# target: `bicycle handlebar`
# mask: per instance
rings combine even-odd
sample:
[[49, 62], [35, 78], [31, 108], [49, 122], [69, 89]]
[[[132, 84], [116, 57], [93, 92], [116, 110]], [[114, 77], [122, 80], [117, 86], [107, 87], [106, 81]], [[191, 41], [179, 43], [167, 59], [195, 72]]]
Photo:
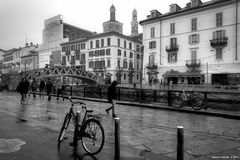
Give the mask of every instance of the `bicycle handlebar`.
[[70, 97], [68, 98], [73, 105], [78, 104], [79, 104], [85, 109], [87, 109], [86, 104], [82, 102], [78, 101], [75, 102], [71, 100], [73, 99]]

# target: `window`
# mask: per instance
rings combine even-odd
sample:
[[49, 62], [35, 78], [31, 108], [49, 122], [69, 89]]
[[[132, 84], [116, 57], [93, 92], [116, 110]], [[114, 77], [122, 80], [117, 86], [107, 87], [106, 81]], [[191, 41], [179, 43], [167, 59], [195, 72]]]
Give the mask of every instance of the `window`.
[[105, 50], [103, 49], [101, 50], [100, 51], [100, 56], [105, 56]]
[[81, 49], [84, 50], [85, 48], [85, 43], [81, 43]]
[[97, 48], [101, 47], [99, 45], [99, 40], [96, 40], [96, 48]]
[[150, 55], [149, 58], [149, 66], [151, 66], [155, 65], [155, 55]]
[[222, 48], [216, 48], [216, 58], [217, 60], [222, 59]]
[[126, 80], [126, 74], [124, 72], [124, 80]]
[[197, 29], [197, 18], [193, 18], [192, 20], [191, 18], [191, 29], [192, 31], [196, 31]]
[[81, 54], [81, 61], [85, 61], [86, 59], [85, 58], [85, 54]]
[[137, 70], [139, 70], [139, 60], [137, 63]]
[[118, 64], [117, 62], [118, 67], [120, 67], [120, 59], [117, 60]]
[[105, 68], [105, 60], [101, 60], [100, 63], [100, 68]]
[[196, 61], [197, 57], [197, 51], [196, 50], [192, 50], [191, 53], [191, 59], [192, 61]]
[[175, 33], [175, 23], [171, 23], [170, 26], [170, 35], [176, 34]]
[[177, 62], [177, 53], [174, 53], [172, 52], [168, 54], [168, 63], [173, 63]]
[[217, 26], [222, 26], [222, 13], [217, 13], [216, 16], [216, 26], [219, 27]]
[[106, 55], [110, 55], [110, 49], [106, 49]]
[[138, 54], [136, 56], [138, 57], [136, 57], [138, 61], [140, 59], [140, 55]]
[[90, 41], [90, 49], [94, 48], [93, 47], [93, 41]]
[[192, 34], [194, 35], [190, 35], [189, 38], [189, 44], [194, 44], [199, 43], [199, 34]]
[[174, 47], [177, 46], [177, 38], [171, 38], [170, 41], [170, 45], [172, 49]]
[[99, 50], [95, 50], [95, 55], [96, 57], [100, 55]]
[[104, 47], [104, 39], [101, 39], [101, 47]]
[[121, 56], [121, 51], [122, 50], [118, 49], [118, 56]]
[[80, 49], [80, 44], [77, 44], [76, 46], [76, 50], [79, 51]]
[[139, 74], [137, 74], [137, 81], [139, 78]]
[[62, 47], [62, 52], [65, 52], [66, 50], [66, 48], [64, 47]]
[[127, 48], [127, 44], [125, 40], [124, 43], [124, 48]]
[[71, 51], [75, 50], [75, 45], [71, 45]]
[[126, 57], [126, 51], [124, 51], [124, 57]]
[[139, 52], [140, 52], [140, 46], [138, 45], [136, 45], [136, 51]]
[[93, 57], [94, 55], [93, 56], [93, 51], [90, 51], [89, 53], [89, 57]]
[[107, 61], [107, 67], [111, 67], [111, 63], [109, 58]]
[[66, 57], [64, 55], [62, 58], [62, 64], [66, 65]]
[[67, 59], [69, 62], [70, 60], [70, 56], [68, 54]]
[[133, 52], [130, 52], [130, 58], [133, 58]]
[[221, 39], [225, 38], [225, 30], [220, 30], [213, 32], [213, 39]]
[[132, 44], [133, 43], [129, 42], [129, 49], [132, 49]]
[[154, 38], [155, 36], [155, 28], [153, 27], [149, 30], [151, 30], [151, 38]]
[[111, 39], [109, 38], [107, 38], [107, 45], [110, 46], [111, 44]]
[[149, 49], [155, 49], [156, 47], [156, 41], [153, 41], [149, 42]]
[[120, 48], [120, 39], [118, 39], [118, 45]]
[[126, 58], [123, 62], [123, 68], [127, 68], [127, 61]]
[[80, 53], [76, 53], [76, 60], [80, 60]]
[[133, 68], [133, 62], [131, 60], [129, 63], [129, 68]]

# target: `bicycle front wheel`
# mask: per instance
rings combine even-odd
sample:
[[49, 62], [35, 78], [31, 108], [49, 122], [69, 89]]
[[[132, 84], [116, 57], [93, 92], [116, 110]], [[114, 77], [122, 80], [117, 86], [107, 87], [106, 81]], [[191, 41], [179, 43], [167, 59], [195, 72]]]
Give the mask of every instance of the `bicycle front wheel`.
[[66, 114], [62, 127], [58, 138], [58, 141], [60, 144], [63, 139], [69, 124], [71, 119], [71, 115], [70, 114]]
[[84, 124], [82, 128], [81, 135], [81, 142], [83, 147], [86, 152], [92, 155], [94, 155], [98, 153], [102, 150], [104, 143], [105, 139], [104, 130], [102, 126], [98, 120], [92, 119], [88, 119]]

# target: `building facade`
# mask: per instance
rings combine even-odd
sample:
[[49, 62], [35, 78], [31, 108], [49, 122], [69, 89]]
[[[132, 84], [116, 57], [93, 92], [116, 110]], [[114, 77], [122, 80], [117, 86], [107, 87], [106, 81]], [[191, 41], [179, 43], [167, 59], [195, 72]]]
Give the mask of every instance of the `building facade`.
[[57, 16], [45, 20], [44, 24], [44, 28], [42, 36], [43, 38], [43, 42], [40, 47], [38, 51], [39, 53], [39, 68], [43, 68], [47, 65], [61, 65], [61, 48], [60, 44], [66, 42], [76, 39], [82, 38], [86, 38], [90, 35], [92, 35], [96, 33], [77, 27], [73, 26], [69, 24], [63, 22], [61, 15], [57, 15]]
[[169, 13], [162, 14], [156, 10], [151, 11], [151, 15], [147, 16], [147, 18], [139, 23], [143, 26], [144, 63], [145, 82], [150, 82], [153, 80], [158, 79], [156, 81], [169, 83], [171, 81], [176, 84], [203, 84], [207, 83], [214, 84], [240, 84], [240, 29], [240, 4], [239, 0], [214, 0], [203, 3], [199, 0], [191, 0], [183, 9], [176, 4], [170, 5]]
[[103, 33], [92, 35], [87, 38], [83, 38], [67, 42], [61, 44], [63, 53], [62, 56], [62, 64], [68, 66], [76, 66], [88, 71], [95, 72], [98, 76], [100, 80], [100, 83], [111, 83], [114, 79], [122, 83], [140, 83], [141, 68], [142, 64], [141, 43], [141, 35], [136, 34], [133, 36], [127, 36], [122, 34], [122, 23], [116, 21], [115, 16], [115, 7], [112, 5], [110, 9], [110, 21], [104, 22], [103, 25]]

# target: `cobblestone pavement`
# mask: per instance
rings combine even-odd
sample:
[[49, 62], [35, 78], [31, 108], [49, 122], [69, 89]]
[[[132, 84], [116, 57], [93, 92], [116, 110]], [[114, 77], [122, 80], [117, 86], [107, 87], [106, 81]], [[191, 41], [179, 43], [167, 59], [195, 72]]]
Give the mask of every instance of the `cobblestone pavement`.
[[[177, 138], [177, 126], [184, 126], [184, 160], [200, 160], [223, 159], [224, 157], [230, 159], [240, 159], [240, 129], [239, 120], [229, 119], [219, 117], [178, 112], [125, 105], [117, 105], [116, 109], [116, 115], [120, 118], [121, 144], [125, 146], [130, 146], [140, 150], [166, 156], [171, 158], [176, 159]], [[41, 98], [38, 96], [34, 99], [32, 96], [28, 98], [25, 104], [20, 104], [20, 94], [13, 92], [0, 92], [0, 111], [15, 117], [18, 119], [25, 119], [30, 126], [50, 129], [58, 131], [60, 128], [65, 115], [68, 111], [70, 106], [69, 100], [62, 101], [61, 97], [58, 102], [54, 96], [51, 101], [47, 101], [47, 97]], [[114, 142], [114, 121], [110, 114], [106, 114], [105, 109], [111, 105], [107, 103], [81, 100], [87, 104], [89, 108], [94, 110], [94, 113], [99, 115], [103, 118], [102, 121], [106, 134], [106, 142]], [[70, 130], [73, 131], [73, 126]]]

